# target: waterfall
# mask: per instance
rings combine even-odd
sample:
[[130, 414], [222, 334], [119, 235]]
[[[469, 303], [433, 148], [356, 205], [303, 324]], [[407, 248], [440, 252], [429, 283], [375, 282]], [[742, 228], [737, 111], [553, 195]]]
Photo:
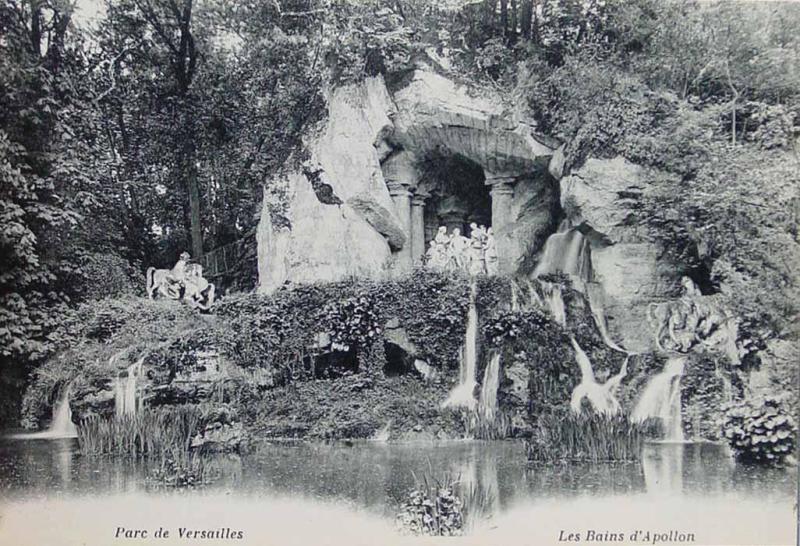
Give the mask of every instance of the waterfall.
[[384, 443], [388, 441], [390, 437], [390, 428], [392, 423], [391, 419], [386, 425], [376, 432], [372, 438], [372, 440], [376, 442], [380, 442]]
[[561, 287], [559, 284], [541, 281], [541, 285], [544, 298], [544, 303], [549, 310], [554, 320], [563, 327], [566, 327], [566, 311]]
[[497, 396], [499, 384], [500, 352], [495, 352], [486, 368], [483, 379], [479, 405], [480, 410], [485, 418], [487, 422], [493, 422], [498, 409], [497, 402]]
[[53, 419], [47, 433], [50, 437], [65, 438], [77, 437], [77, 430], [72, 420], [72, 415], [69, 400], [71, 389], [69, 386], [64, 391], [60, 399], [54, 408]]
[[519, 299], [518, 295], [519, 289], [517, 283], [512, 281], [510, 287], [511, 285], [511, 312], [515, 312], [519, 311]]
[[574, 338], [570, 338], [575, 352], [575, 358], [581, 372], [581, 381], [573, 391], [570, 404], [573, 412], [580, 413], [583, 398], [587, 398], [597, 413], [609, 415], [616, 415], [620, 410], [620, 404], [616, 397], [616, 390], [627, 373], [628, 358], [626, 358], [619, 372], [602, 384], [596, 381], [591, 362], [585, 353]]
[[23, 439], [52, 439], [73, 438], [77, 437], [77, 430], [72, 420], [72, 415], [69, 401], [71, 390], [71, 384], [63, 390], [60, 397], [54, 406], [52, 420], [49, 427], [46, 431], [30, 433], [23, 433], [11, 435], [10, 438]]
[[142, 369], [143, 359], [140, 360], [128, 367], [126, 377], [117, 377], [115, 381], [115, 413], [117, 416], [128, 415], [135, 415], [137, 411], [137, 381]]
[[636, 405], [632, 414], [632, 420], [636, 422], [642, 422], [649, 418], [657, 418], [662, 421], [664, 428], [664, 439], [667, 440], [680, 442], [684, 440], [682, 421], [680, 391], [680, 379], [684, 370], [685, 358], [670, 358], [662, 371], [651, 379], [644, 390]]
[[452, 390], [447, 399], [443, 402], [442, 407], [465, 407], [469, 409], [475, 409], [476, 401], [474, 395], [474, 389], [476, 385], [478, 321], [476, 302], [476, 286], [473, 281], [470, 291], [470, 297], [464, 346], [462, 348], [459, 360], [459, 384]]
[[602, 289], [594, 283], [582, 283], [581, 290], [586, 296], [589, 304], [590, 310], [602, 339], [607, 346], [615, 350], [629, 354], [629, 352], [615, 343], [609, 334], [608, 329], [604, 306], [599, 293]]
[[565, 220], [560, 226], [558, 232], [549, 236], [545, 243], [541, 259], [534, 270], [533, 277], [539, 277], [546, 274], [561, 273], [583, 279], [588, 279], [592, 276], [588, 250], [588, 241], [580, 231], [569, 227], [569, 223]]

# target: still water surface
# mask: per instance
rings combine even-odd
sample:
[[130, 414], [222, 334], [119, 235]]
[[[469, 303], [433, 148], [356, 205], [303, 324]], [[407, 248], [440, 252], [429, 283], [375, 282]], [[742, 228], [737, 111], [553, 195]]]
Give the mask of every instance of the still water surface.
[[[0, 440], [0, 544], [110, 543], [116, 528], [152, 527], [154, 517], [176, 532], [180, 526], [241, 528], [256, 544], [267, 538], [280, 544], [346, 540], [349, 544], [409, 540], [395, 535], [392, 522], [403, 498], [419, 477], [449, 475], [458, 479], [462, 487], [485, 492], [485, 513], [463, 542], [486, 543], [556, 544], [571, 532], [580, 536], [582, 543], [646, 543], [644, 532], [676, 533], [670, 543], [715, 544], [795, 544], [797, 471], [745, 467], [734, 463], [725, 447], [709, 444], [647, 444], [641, 465], [558, 465], [547, 467], [527, 467], [521, 444], [509, 442], [459, 442], [428, 444], [263, 444], [246, 456], [217, 457], [211, 464], [216, 480], [197, 490], [168, 490], [146, 479], [152, 470], [143, 461], [81, 456], [75, 440]], [[44, 511], [53, 524], [43, 527], [33, 514]], [[694, 536], [694, 541], [680, 542], [677, 533]], [[18, 538], [24, 532], [24, 541], [4, 542], [2, 536]], [[586, 540], [604, 536], [611, 541]], [[641, 530], [636, 542], [629, 539]]]

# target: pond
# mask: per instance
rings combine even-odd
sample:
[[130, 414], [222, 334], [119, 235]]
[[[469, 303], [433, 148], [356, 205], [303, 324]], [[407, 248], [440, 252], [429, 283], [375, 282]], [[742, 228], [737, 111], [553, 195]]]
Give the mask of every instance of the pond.
[[[646, 444], [642, 464], [606, 465], [564, 464], [545, 467], [527, 467], [522, 444], [511, 442], [451, 442], [416, 444], [347, 443], [325, 444], [293, 443], [263, 443], [246, 456], [218, 456], [208, 463], [216, 480], [200, 489], [176, 490], [159, 487], [147, 479], [152, 469], [139, 460], [81, 456], [75, 440], [0, 440], [0, 544], [113, 544], [116, 540], [136, 543], [137, 539], [123, 538], [127, 532], [145, 532], [147, 544], [162, 527], [159, 543], [226, 543], [242, 533], [243, 543], [274, 544], [346, 543], [355, 544], [415, 542], [396, 533], [393, 520], [403, 499], [418, 478], [452, 476], [463, 490], [482, 491], [483, 514], [470, 530], [469, 536], [453, 540], [477, 544], [565, 544], [572, 540], [581, 543], [794, 544], [797, 521], [795, 509], [796, 471], [737, 466], [723, 446], [708, 444]], [[207, 532], [204, 539], [199, 533], [187, 541], [189, 531]]]

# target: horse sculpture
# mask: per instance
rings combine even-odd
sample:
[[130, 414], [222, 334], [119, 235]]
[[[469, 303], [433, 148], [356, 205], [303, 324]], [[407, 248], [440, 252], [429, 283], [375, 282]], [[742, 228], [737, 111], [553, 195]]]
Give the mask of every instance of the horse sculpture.
[[154, 267], [147, 268], [146, 279], [146, 291], [149, 298], [154, 300], [157, 295], [176, 300], [182, 299], [194, 308], [208, 311], [214, 302], [215, 292], [215, 286], [207, 281], [202, 275], [202, 265], [187, 263], [190, 258], [189, 253], [183, 252], [178, 261], [172, 269], [158, 269]]

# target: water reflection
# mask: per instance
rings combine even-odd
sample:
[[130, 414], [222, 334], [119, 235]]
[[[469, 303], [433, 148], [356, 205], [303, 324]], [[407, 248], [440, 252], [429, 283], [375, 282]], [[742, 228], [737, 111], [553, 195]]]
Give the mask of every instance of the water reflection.
[[[652, 498], [730, 494], [784, 499], [793, 497], [796, 487], [790, 471], [737, 466], [723, 447], [710, 444], [649, 444], [644, 448], [642, 464], [570, 464], [528, 467], [522, 445], [510, 442], [456, 442], [435, 444], [262, 444], [247, 456], [222, 456], [206, 460], [207, 474], [215, 479], [206, 489], [242, 495], [270, 495], [295, 496], [342, 502], [388, 516], [393, 515], [409, 490], [421, 479], [458, 479], [461, 492], [475, 491], [487, 497], [489, 511], [495, 514], [532, 499], [646, 495]], [[16, 441], [3, 438], [0, 442], [0, 495], [6, 498], [48, 496], [54, 494], [99, 494], [150, 491], [156, 486], [146, 478], [155, 470], [151, 463], [135, 459], [81, 456], [73, 439]]]

